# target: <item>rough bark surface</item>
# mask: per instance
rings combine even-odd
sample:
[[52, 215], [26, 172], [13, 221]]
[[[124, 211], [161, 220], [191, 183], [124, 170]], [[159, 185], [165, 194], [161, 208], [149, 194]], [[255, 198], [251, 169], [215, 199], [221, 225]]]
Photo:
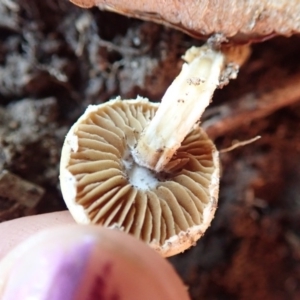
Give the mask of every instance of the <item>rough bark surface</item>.
[[167, 0], [163, 1], [159, 0], [139, 0], [135, 1], [119, 0], [69, 0], [82, 7], [87, 7], [98, 6], [99, 8], [117, 12], [126, 15], [165, 24], [183, 31], [195, 37], [199, 37], [208, 36], [215, 33], [221, 33], [228, 38], [240, 41], [253, 40], [266, 38], [276, 34], [283, 35], [290, 35], [300, 31], [300, 0], [252, 0], [248, 1], [234, 0], [187, 0], [183, 1], [179, 0]]

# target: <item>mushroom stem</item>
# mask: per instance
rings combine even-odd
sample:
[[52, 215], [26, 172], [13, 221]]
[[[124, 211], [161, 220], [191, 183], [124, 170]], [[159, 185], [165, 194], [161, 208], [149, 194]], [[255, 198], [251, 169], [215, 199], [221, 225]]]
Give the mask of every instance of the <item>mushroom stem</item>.
[[156, 171], [159, 173], [170, 160], [185, 138], [200, 118], [205, 109], [209, 104], [215, 90], [219, 85], [221, 76], [225, 68], [226, 60], [226, 55], [207, 44], [199, 48], [193, 47], [188, 50], [182, 58], [186, 61], [183, 65], [180, 73], [167, 90], [162, 100], [158, 110], [154, 117], [142, 134], [132, 154], [135, 160], [138, 164]]

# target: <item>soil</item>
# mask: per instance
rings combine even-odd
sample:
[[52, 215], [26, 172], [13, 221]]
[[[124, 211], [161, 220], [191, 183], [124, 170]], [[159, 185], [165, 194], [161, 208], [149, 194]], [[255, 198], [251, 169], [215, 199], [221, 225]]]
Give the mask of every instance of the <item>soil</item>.
[[[7, 171], [20, 191], [35, 195], [35, 203], [27, 203], [24, 198], [18, 199], [17, 192], [5, 194], [0, 184], [0, 222], [30, 214], [37, 214], [65, 209], [58, 182], [58, 173], [61, 147], [66, 133], [72, 124], [82, 113], [88, 104], [101, 103], [120, 95], [125, 99], [140, 95], [158, 102], [171, 81], [178, 73], [182, 63], [180, 56], [192, 45], [201, 45], [203, 41], [193, 39], [182, 33], [156, 24], [128, 18], [96, 9], [83, 10], [65, 1], [51, 0], [38, 1], [30, 0], [0, 0], [0, 172]], [[180, 255], [169, 259], [188, 287], [192, 299], [262, 299], [266, 300], [300, 299], [300, 96], [281, 98], [281, 105], [276, 105], [277, 98], [269, 97], [269, 103], [264, 103], [262, 95], [268, 95], [290, 83], [289, 78], [300, 78], [300, 36], [278, 37], [252, 46], [252, 55], [240, 71], [238, 78], [215, 94], [212, 105], [203, 121], [219, 149], [225, 149], [236, 141], [245, 141], [259, 135], [260, 139], [246, 146], [221, 154], [222, 172], [219, 203], [215, 219], [205, 235], [193, 248]], [[235, 103], [243, 103], [251, 113], [243, 115], [242, 121], [229, 127], [231, 118], [227, 118], [228, 128], [216, 134], [207, 124], [220, 124], [223, 115], [238, 116], [240, 111]], [[290, 84], [287, 89], [292, 91], [298, 85]]]

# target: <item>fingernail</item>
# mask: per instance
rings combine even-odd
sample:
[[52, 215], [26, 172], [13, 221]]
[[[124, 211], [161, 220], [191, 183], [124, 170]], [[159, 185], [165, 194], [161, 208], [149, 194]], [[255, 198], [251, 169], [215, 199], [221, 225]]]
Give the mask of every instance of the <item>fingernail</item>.
[[3, 300], [17, 300], [15, 299], [30, 300], [34, 299], [43, 300], [72, 300], [76, 298], [77, 291], [80, 287], [80, 283], [85, 274], [91, 252], [95, 243], [95, 238], [92, 236], [82, 236], [74, 242], [63, 246], [60, 244], [52, 245], [35, 250], [21, 258], [19, 262], [15, 264], [8, 281], [5, 290]]
[[75, 226], [53, 229], [35, 236], [20, 246], [20, 252], [11, 256], [13, 266], [9, 270], [4, 281], [4, 292], [1, 300], [95, 300], [104, 299], [157, 300], [176, 299], [184, 300], [189, 299], [185, 287], [170, 265], [147, 245], [124, 233], [116, 230], [107, 229], [96, 226]]

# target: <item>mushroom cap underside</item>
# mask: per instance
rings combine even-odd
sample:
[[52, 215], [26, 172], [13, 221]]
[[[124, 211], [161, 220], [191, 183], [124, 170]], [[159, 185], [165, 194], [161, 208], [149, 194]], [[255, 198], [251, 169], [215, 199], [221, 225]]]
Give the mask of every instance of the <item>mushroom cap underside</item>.
[[60, 170], [60, 180], [62, 193], [67, 206], [76, 221], [83, 224], [93, 223], [112, 228], [117, 228], [131, 234], [147, 243], [163, 256], [170, 256], [184, 251], [194, 244], [203, 234], [211, 222], [217, 205], [219, 181], [219, 164], [218, 153], [214, 145], [199, 126], [195, 126], [185, 139], [180, 147], [162, 172], [158, 173], [137, 165], [133, 159], [131, 153], [144, 129], [154, 116], [159, 105], [140, 97], [135, 100], [123, 100], [119, 98], [100, 105], [89, 106], [86, 111], [73, 126], [68, 133], [63, 147]]

